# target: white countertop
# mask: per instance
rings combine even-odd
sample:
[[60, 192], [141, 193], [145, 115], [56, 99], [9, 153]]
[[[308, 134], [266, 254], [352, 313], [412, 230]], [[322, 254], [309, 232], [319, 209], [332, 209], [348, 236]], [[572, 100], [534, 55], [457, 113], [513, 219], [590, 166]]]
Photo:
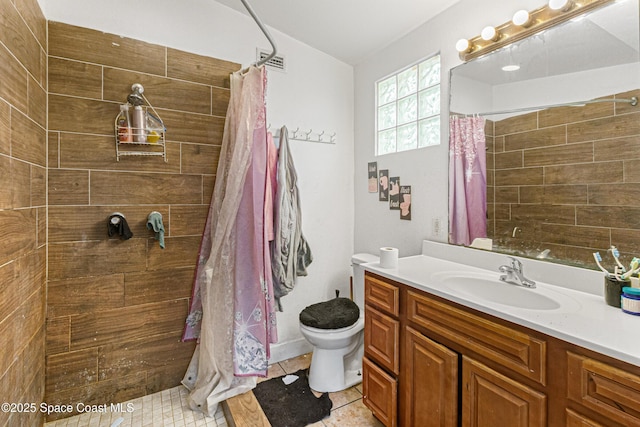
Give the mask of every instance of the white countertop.
[[[438, 280], [438, 273], [443, 277], [454, 272], [482, 276], [492, 275], [499, 276], [497, 270], [484, 269], [432, 256], [418, 255], [398, 259], [398, 268], [390, 269], [381, 268], [379, 263], [364, 264], [366, 270], [473, 309], [500, 318], [635, 365], [640, 367], [640, 317], [624, 313], [620, 309], [606, 305], [603, 296], [554, 285], [538, 282], [536, 289], [521, 289], [528, 292], [536, 292], [548, 296], [557, 296], [560, 307], [556, 309], [543, 310], [520, 308], [480, 299], [455, 290]], [[525, 276], [527, 271], [527, 263], [536, 261], [523, 259]], [[604, 285], [600, 277], [600, 286]], [[502, 286], [517, 286], [507, 284]]]

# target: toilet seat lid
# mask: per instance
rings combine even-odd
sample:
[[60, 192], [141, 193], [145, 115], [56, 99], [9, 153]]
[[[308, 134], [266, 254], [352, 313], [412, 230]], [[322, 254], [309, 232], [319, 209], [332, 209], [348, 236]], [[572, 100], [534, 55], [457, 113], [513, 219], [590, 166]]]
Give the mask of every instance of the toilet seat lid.
[[325, 302], [317, 303], [309, 306], [302, 310], [299, 316], [300, 322], [306, 326], [319, 329], [339, 329], [348, 327], [354, 325], [360, 316], [360, 310], [356, 303], [347, 298], [342, 298], [338, 297]]

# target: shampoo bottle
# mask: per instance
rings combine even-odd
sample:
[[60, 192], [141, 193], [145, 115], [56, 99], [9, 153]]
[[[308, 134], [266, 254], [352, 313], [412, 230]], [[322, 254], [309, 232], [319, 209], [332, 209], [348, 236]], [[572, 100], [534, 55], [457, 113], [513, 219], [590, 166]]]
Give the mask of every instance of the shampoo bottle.
[[117, 119], [118, 138], [119, 142], [128, 143], [133, 141], [131, 128], [131, 124], [129, 112], [129, 104], [120, 105], [120, 112]]
[[144, 110], [142, 106], [135, 106], [134, 108], [132, 121], [133, 137], [134, 142], [147, 142], [146, 125], [146, 115]]

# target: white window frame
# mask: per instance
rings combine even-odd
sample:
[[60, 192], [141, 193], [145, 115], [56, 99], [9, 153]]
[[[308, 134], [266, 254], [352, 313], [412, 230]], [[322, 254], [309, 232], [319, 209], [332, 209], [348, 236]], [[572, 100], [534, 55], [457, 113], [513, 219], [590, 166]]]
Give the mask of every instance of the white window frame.
[[[441, 86], [442, 77], [441, 74], [441, 67], [438, 73], [438, 81], [420, 89], [419, 76], [420, 65], [433, 59], [438, 57], [438, 64], [441, 65], [441, 54], [438, 52], [409, 65], [376, 81], [375, 84], [375, 150], [376, 156], [405, 152], [435, 146], [441, 144], [440, 140]], [[399, 97], [397, 93], [398, 87], [397, 82], [398, 76], [413, 68], [416, 67], [416, 73], [418, 73], [415, 91], [408, 92]], [[420, 94], [424, 94], [435, 89], [437, 87], [437, 110], [428, 115], [420, 117]], [[400, 146], [398, 138], [398, 129], [415, 123], [415, 147], [403, 149], [398, 149]], [[408, 99], [415, 96], [415, 103], [416, 115], [415, 119], [407, 120], [399, 124], [398, 109], [398, 103]], [[395, 98], [384, 104], [379, 104], [380, 100], [380, 83], [385, 82], [392, 78], [396, 78], [396, 94]], [[395, 124], [379, 129], [379, 123], [380, 115], [379, 111], [381, 107], [390, 107], [395, 104]], [[420, 137], [420, 123], [430, 121], [437, 130], [437, 138], [432, 138], [432, 143], [426, 144], [422, 144]], [[393, 130], [395, 134], [395, 150], [381, 152], [381, 148], [380, 133], [388, 133]]]

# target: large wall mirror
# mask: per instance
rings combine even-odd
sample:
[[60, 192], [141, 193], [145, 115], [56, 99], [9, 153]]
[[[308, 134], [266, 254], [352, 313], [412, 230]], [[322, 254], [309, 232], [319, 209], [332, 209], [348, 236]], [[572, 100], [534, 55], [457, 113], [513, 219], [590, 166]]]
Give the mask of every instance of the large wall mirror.
[[[451, 69], [450, 112], [457, 117], [482, 118], [486, 145], [486, 234], [494, 251], [587, 267], [595, 268], [593, 253], [599, 251], [605, 259], [612, 245], [618, 248], [627, 264], [633, 256], [640, 256], [640, 105], [632, 106], [631, 98], [640, 96], [640, 52], [639, 1], [622, 0], [609, 3], [588, 13]], [[611, 256], [605, 262], [613, 263]]]

